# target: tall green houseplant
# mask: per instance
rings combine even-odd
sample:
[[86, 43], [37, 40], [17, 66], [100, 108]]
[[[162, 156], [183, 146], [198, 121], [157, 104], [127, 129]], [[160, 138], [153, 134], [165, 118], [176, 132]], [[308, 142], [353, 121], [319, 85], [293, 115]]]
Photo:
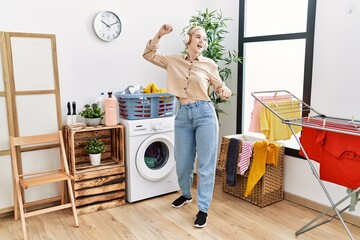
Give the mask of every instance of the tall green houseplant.
[[[222, 43], [225, 39], [225, 35], [228, 33], [227, 28], [226, 22], [233, 20], [227, 17], [223, 17], [221, 10], [209, 11], [207, 8], [204, 12], [198, 11], [198, 16], [192, 16], [189, 21], [189, 25], [183, 29], [182, 35], [184, 35], [187, 29], [192, 26], [202, 26], [206, 30], [208, 42], [208, 48], [202, 52], [204, 57], [207, 57], [213, 60], [218, 64], [219, 68], [219, 73], [222, 80], [224, 82], [232, 77], [232, 72], [230, 68], [230, 64], [235, 63], [242, 63], [242, 58], [238, 56], [238, 50], [226, 50]], [[209, 89], [209, 96], [214, 104], [216, 112], [218, 118], [221, 113], [227, 114], [221, 109], [221, 104], [227, 104], [231, 101], [227, 100], [223, 100], [215, 94], [215, 92], [211, 89]]]

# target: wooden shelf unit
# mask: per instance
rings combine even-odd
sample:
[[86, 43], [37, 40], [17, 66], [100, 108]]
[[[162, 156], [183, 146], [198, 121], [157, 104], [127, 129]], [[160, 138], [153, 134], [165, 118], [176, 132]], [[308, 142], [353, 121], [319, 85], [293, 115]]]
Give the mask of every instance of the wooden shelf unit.
[[[66, 126], [63, 128], [65, 144], [71, 173], [74, 177], [73, 182], [74, 193], [77, 210], [78, 215], [97, 211], [114, 207], [120, 206], [125, 204], [125, 178], [124, 129], [123, 125], [109, 126], [100, 125], [96, 127], [72, 126]], [[101, 158], [101, 164], [97, 166], [91, 166], [89, 155], [84, 148], [87, 142], [94, 137], [98, 138], [105, 143], [106, 149]]]

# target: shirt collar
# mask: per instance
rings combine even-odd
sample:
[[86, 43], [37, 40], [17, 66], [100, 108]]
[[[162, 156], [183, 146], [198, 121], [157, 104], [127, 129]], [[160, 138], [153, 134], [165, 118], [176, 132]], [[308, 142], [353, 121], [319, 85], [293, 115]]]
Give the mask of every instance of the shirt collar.
[[[190, 59], [187, 53], [185, 52], [183, 55], [183, 59], [187, 60], [187, 59], [191, 60]], [[204, 57], [203, 57], [201, 53], [196, 59], [193, 60], [201, 61]]]

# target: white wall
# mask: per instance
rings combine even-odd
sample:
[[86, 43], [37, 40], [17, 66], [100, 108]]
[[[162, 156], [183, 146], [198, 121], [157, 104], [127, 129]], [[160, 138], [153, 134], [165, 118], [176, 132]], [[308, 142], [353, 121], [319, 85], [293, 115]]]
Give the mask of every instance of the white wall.
[[[140, 84], [146, 86], [149, 82], [154, 82], [160, 87], [165, 87], [166, 76], [165, 71], [149, 63], [142, 58], [142, 53], [147, 41], [153, 37], [163, 23], [173, 24], [174, 32], [162, 39], [160, 49], [161, 53], [170, 54], [183, 51], [181, 31], [188, 23], [189, 18], [208, 8], [212, 10], [222, 10], [224, 16], [234, 18], [234, 22], [229, 22], [229, 33], [226, 44], [229, 49], [237, 49], [238, 30], [238, 0], [217, 1], [211, 0], [189, 1], [191, 0], [173, 1], [159, 0], [147, 1], [143, 0], [121, 1], [112, 0], [102, 1], [91, 0], [63, 1], [56, 1], [38, 0], [28, 1], [14, 0], [10, 1], [0, 0], [0, 31], [12, 32], [50, 33], [56, 36], [63, 120], [65, 124], [66, 105], [67, 101], [76, 101], [79, 111], [84, 104], [93, 102], [101, 92], [113, 91], [114, 92], [122, 90], [128, 86]], [[113, 42], [104, 42], [97, 38], [92, 29], [92, 22], [95, 14], [103, 10], [109, 10], [115, 12], [121, 18], [123, 30], [119, 38]], [[12, 206], [11, 167], [9, 158], [2, 158], [0, 165], [0, 209]], [[236, 91], [236, 66], [234, 66], [234, 81], [229, 81], [229, 86]], [[230, 115], [221, 119], [225, 121], [231, 121], [223, 126], [236, 126]], [[232, 102], [233, 110], [228, 112], [235, 117], [235, 97]], [[230, 128], [227, 132], [230, 133], [236, 130]]]
[[[311, 106], [326, 115], [334, 117], [339, 117], [351, 119], [352, 115], [356, 119], [360, 119], [360, 109], [357, 104], [359, 99], [358, 95], [360, 87], [360, 73], [359, 69], [360, 57], [360, 30], [359, 26], [360, 20], [360, 2], [355, 0], [317, 0], [317, 7], [314, 52], [314, 59], [311, 102]], [[329, 206], [329, 202], [315, 178], [312, 174], [307, 162], [291, 157], [286, 157], [285, 166], [285, 191], [298, 195]], [[346, 188], [340, 186], [335, 184], [325, 182], [325, 185], [335, 203], [346, 195]], [[350, 213], [355, 215], [360, 216], [360, 210], [358, 206], [356, 211]], [[341, 207], [345, 207], [350, 201], [346, 201]], [[315, 163], [317, 169], [319, 165]]]

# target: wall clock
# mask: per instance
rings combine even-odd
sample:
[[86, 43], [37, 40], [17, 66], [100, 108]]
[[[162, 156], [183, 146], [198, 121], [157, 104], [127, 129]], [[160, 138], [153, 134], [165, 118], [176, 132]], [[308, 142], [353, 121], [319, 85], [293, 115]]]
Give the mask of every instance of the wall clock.
[[98, 13], [97, 13], [94, 19], [93, 23], [93, 27], [96, 34], [101, 40], [109, 42], [114, 40], [120, 35], [122, 28], [122, 26], [120, 18], [114, 13], [110, 11], [102, 11]]

